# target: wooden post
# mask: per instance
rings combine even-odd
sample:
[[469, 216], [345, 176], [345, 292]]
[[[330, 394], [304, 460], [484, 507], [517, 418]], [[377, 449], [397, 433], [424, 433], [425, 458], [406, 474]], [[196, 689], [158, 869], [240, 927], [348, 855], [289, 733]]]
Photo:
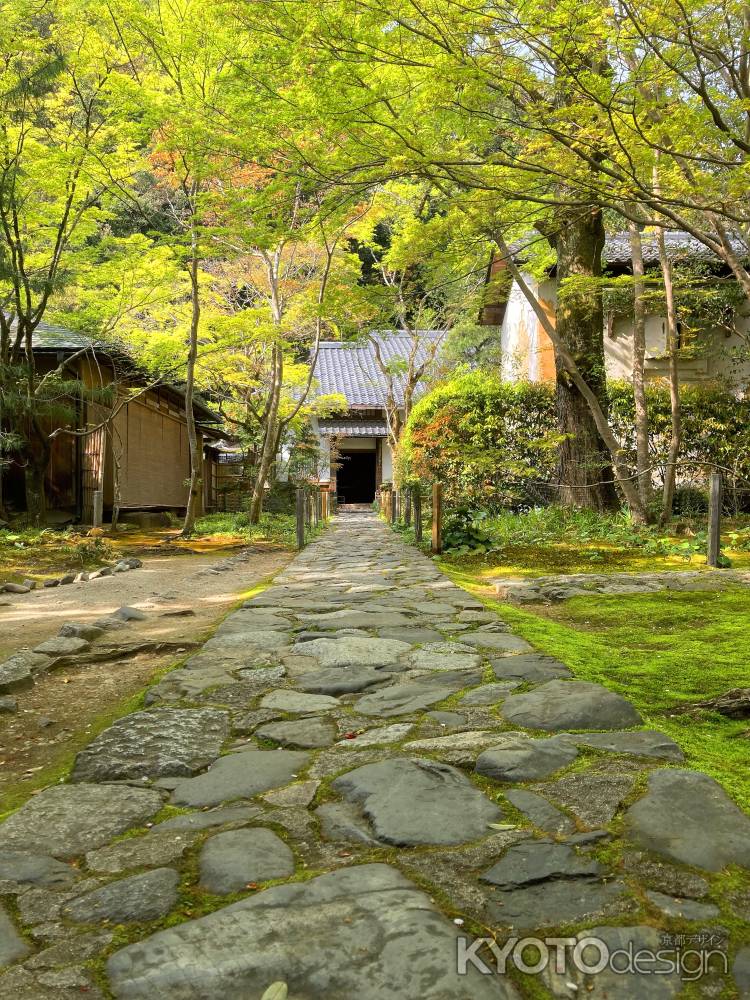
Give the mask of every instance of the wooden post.
[[305, 542], [305, 490], [299, 487], [296, 492], [296, 536], [297, 548], [301, 550], [304, 546]]
[[391, 524], [395, 524], [397, 519], [397, 505], [396, 492], [395, 488], [391, 488], [389, 499], [389, 520]]
[[317, 529], [319, 521], [318, 512], [318, 494], [315, 490], [311, 495], [311, 503], [312, 523], [313, 527]]
[[103, 490], [98, 489], [93, 492], [93, 505], [92, 526], [96, 528], [101, 528], [103, 523]]
[[404, 492], [404, 524], [410, 527], [412, 519], [412, 505], [411, 488], [407, 487]]
[[710, 480], [710, 492], [707, 555], [707, 565], [714, 567], [718, 567], [721, 546], [720, 537], [722, 505], [722, 483], [721, 474], [713, 473]]
[[433, 554], [440, 554], [442, 551], [442, 485], [439, 483], [434, 483], [432, 487], [432, 542], [431, 549]]
[[323, 520], [327, 522], [329, 518], [329, 494], [327, 490], [322, 492], [321, 496], [322, 506], [322, 514]]
[[305, 493], [305, 523], [306, 527], [310, 527], [312, 523], [312, 498], [310, 492], [306, 488]]
[[416, 543], [421, 545], [422, 539], [422, 520], [421, 497], [420, 487], [417, 487], [414, 493], [413, 499], [414, 509], [414, 530]]

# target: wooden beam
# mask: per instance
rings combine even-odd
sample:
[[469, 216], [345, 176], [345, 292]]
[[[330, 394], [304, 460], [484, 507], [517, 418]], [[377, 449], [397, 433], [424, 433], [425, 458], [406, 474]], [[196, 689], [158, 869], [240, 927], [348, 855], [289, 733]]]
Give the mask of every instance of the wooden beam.
[[716, 473], [711, 475], [710, 484], [709, 514], [708, 525], [707, 556], [707, 565], [718, 568], [721, 546], [720, 536], [721, 526], [722, 500], [722, 479], [720, 474]]

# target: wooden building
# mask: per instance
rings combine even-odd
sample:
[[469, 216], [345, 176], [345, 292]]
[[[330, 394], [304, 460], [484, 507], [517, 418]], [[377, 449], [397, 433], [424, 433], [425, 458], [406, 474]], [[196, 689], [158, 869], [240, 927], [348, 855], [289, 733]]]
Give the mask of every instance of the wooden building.
[[[61, 328], [41, 323], [34, 334], [34, 355], [40, 375], [63, 366], [63, 379], [80, 381], [81, 393], [64, 401], [70, 418], [62, 426], [49, 419], [52, 448], [46, 479], [47, 509], [62, 512], [73, 520], [92, 524], [96, 492], [102, 491], [104, 519], [109, 518], [119, 492], [119, 511], [184, 511], [189, 473], [189, 453], [184, 392], [180, 387], [164, 382], [155, 384], [124, 351]], [[3, 500], [11, 510], [24, 510], [23, 470], [13, 456], [3, 470]], [[201, 449], [222, 437], [218, 418], [202, 400], [193, 402]], [[204, 470], [204, 507], [212, 509], [213, 457], [209, 455]]]

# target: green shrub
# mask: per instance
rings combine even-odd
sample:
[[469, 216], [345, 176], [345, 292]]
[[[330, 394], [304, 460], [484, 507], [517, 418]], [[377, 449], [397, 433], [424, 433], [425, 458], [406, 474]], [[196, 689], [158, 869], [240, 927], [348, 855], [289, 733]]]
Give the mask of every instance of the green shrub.
[[507, 383], [494, 376], [474, 371], [440, 385], [418, 402], [412, 411], [400, 444], [398, 462], [403, 482], [438, 481], [443, 483], [446, 504], [493, 510], [536, 502], [544, 498], [544, 485], [552, 480], [558, 436], [555, 427], [553, 387], [543, 383]]
[[[397, 462], [403, 483], [441, 481], [447, 506], [460, 506], [496, 513], [503, 509], [518, 510], [554, 501], [556, 452], [560, 437], [556, 429], [554, 385], [549, 383], [504, 383], [496, 376], [475, 372], [444, 382], [420, 400], [413, 409], [402, 437]], [[703, 515], [707, 509], [706, 486], [709, 473], [719, 467], [726, 478], [725, 507], [735, 513], [750, 509], [750, 399], [738, 399], [719, 385], [682, 387], [683, 440], [674, 509], [679, 516]], [[667, 459], [671, 429], [669, 390], [661, 384], [649, 386], [647, 392], [651, 433], [650, 444], [656, 486], [660, 482]], [[608, 384], [611, 424], [632, 468], [635, 464], [635, 418], [632, 387], [626, 381]]]

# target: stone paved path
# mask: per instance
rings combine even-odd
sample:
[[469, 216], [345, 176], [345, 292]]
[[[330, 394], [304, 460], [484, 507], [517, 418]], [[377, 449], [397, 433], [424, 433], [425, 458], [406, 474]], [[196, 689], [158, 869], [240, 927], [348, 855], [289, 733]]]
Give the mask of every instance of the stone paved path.
[[[681, 994], [679, 975], [583, 975], [571, 962], [561, 975], [548, 968], [533, 979], [493, 973], [489, 951], [460, 975], [456, 952], [479, 936], [570, 936], [594, 934], [613, 947], [659, 948], [660, 931], [716, 933], [750, 915], [750, 892], [724, 892], [717, 881], [726, 866], [750, 867], [750, 821], [709, 777], [681, 768], [682, 752], [666, 735], [644, 729], [632, 705], [603, 687], [574, 680], [565, 665], [538, 653], [368, 513], [344, 515], [263, 593], [229, 616], [200, 651], [149, 691], [146, 710], [121, 719], [79, 754], [68, 782], [43, 790], [0, 826], [0, 967], [0, 998], [62, 1000], [74, 997], [258, 1000], [276, 980], [288, 984], [290, 1000], [499, 1000], [533, 995], [667, 998]], [[733, 930], [728, 974], [704, 977], [692, 995], [750, 996], [749, 937]]]

